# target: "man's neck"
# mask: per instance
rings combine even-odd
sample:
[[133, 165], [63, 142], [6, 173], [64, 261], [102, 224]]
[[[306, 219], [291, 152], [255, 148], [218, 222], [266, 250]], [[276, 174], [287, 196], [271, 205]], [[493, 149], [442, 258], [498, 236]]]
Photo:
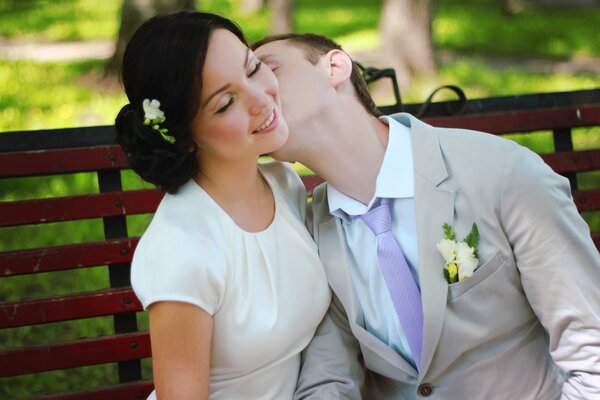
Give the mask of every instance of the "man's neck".
[[311, 137], [315, 139], [313, 143], [308, 144], [308, 148], [299, 151], [295, 160], [305, 165], [341, 192], [367, 205], [375, 193], [376, 180], [382, 164], [387, 146], [389, 128], [381, 120], [367, 113], [362, 109], [338, 115], [324, 121], [318, 126], [310, 128], [318, 130], [310, 133]]

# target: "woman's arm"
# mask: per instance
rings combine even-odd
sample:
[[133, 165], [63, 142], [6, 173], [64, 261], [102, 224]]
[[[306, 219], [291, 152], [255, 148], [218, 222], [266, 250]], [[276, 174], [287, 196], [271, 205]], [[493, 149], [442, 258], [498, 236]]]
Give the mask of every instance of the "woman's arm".
[[212, 339], [213, 321], [212, 316], [202, 309], [194, 305], [180, 302], [165, 301], [156, 303], [150, 306], [149, 310], [150, 332], [152, 352], [154, 383], [158, 400], [167, 400], [208, 399], [209, 388], [211, 343]]

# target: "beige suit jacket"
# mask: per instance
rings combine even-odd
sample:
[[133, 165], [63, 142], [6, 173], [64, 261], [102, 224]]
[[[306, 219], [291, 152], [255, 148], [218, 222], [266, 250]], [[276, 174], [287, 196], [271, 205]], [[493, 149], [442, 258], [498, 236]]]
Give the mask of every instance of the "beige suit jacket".
[[[600, 399], [600, 257], [591, 239], [589, 229], [573, 205], [568, 181], [555, 173], [535, 154], [511, 141], [483, 133], [457, 129], [434, 128], [407, 114], [395, 114], [395, 119], [411, 128], [414, 160], [416, 214], [420, 280], [424, 317], [422, 369], [418, 372], [398, 354], [364, 329], [362, 309], [356, 296], [348, 267], [349, 256], [340, 221], [329, 213], [325, 184], [314, 190], [313, 215], [309, 223], [331, 286], [335, 294], [330, 310], [304, 354], [296, 398], [326, 399], [359, 398], [372, 399], [429, 399], [452, 400], [481, 399], [578, 399], [585, 400]], [[476, 222], [480, 233], [479, 266], [469, 280], [448, 285], [443, 274], [443, 259], [435, 244], [444, 237], [441, 226], [450, 223], [461, 240]]]

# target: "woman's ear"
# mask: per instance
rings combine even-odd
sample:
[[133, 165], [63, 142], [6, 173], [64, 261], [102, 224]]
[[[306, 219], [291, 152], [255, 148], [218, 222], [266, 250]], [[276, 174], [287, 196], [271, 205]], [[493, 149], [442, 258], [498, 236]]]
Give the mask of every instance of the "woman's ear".
[[326, 55], [326, 60], [328, 64], [328, 69], [332, 86], [336, 88], [350, 80], [351, 75], [353, 68], [353, 64], [351, 58], [344, 52], [341, 50], [336, 49], [329, 51]]

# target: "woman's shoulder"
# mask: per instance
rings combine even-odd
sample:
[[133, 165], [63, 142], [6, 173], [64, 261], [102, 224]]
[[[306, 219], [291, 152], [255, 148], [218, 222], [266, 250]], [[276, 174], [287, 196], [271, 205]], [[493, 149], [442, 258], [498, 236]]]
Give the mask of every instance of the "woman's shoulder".
[[275, 195], [280, 195], [293, 210], [297, 210], [299, 218], [303, 219], [305, 215], [306, 203], [307, 195], [305, 187], [300, 177], [289, 164], [277, 161], [271, 161], [258, 164], [262, 174], [269, 183]]
[[179, 215], [177, 220], [169, 219], [174, 214], [168, 213], [170, 206], [158, 210], [150, 225], [140, 239], [134, 253], [131, 268], [131, 280], [133, 288], [145, 309], [151, 304], [157, 301], [181, 301], [197, 305], [212, 315], [220, 303], [227, 278], [226, 244], [217, 229], [207, 229], [206, 225], [191, 218], [186, 220]]
[[225, 228], [222, 218], [222, 213], [216, 212], [214, 202], [195, 182], [190, 181], [179, 189], [176, 194], [165, 194], [141, 240], [145, 245], [145, 250], [152, 252], [166, 247], [175, 248], [189, 248], [189, 251], [205, 251], [204, 246], [213, 248], [224, 242]]
[[195, 192], [194, 187], [184, 187], [174, 195], [166, 194], [158, 208], [150, 224], [140, 239], [135, 250], [132, 262], [131, 277], [133, 287], [145, 308], [154, 301], [165, 300], [173, 300], [191, 302], [212, 313], [215, 308], [225, 283], [227, 274], [227, 236], [224, 230], [222, 221], [218, 221], [219, 213], [215, 213], [210, 201], [204, 201], [202, 192]]

